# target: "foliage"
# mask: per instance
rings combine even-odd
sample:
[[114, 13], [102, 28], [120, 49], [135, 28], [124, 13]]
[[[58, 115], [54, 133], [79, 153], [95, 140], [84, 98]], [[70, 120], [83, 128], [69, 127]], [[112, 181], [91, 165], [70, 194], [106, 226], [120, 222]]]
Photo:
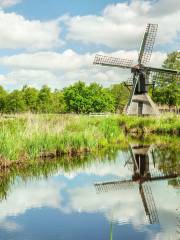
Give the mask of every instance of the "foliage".
[[7, 95], [5, 103], [5, 111], [9, 113], [17, 113], [24, 112], [26, 110], [26, 106], [25, 101], [23, 97], [22, 92], [18, 90], [14, 90], [14, 91]]
[[[160, 104], [165, 104], [169, 106], [176, 106], [174, 105], [180, 106], [180, 89], [179, 78], [177, 77], [171, 77], [171, 79], [167, 78], [166, 80], [162, 75], [162, 77], [156, 80], [155, 89], [152, 93], [152, 97], [154, 101]], [[175, 52], [168, 54], [167, 59], [164, 61], [163, 68], [180, 70], [180, 53], [178, 52]]]
[[22, 94], [25, 101], [26, 106], [26, 110], [29, 111], [33, 112], [37, 112], [37, 108], [38, 110], [37, 106], [38, 94], [38, 90], [34, 88], [26, 86], [24, 86], [22, 90]]
[[0, 134], [0, 160], [19, 160], [24, 159], [29, 160], [37, 158], [39, 156], [50, 152], [56, 156], [56, 152], [63, 154], [76, 154], [86, 152], [94, 152], [107, 148], [112, 144], [117, 145], [115, 144], [124, 139], [122, 131], [118, 126], [118, 122], [114, 116], [106, 117], [85, 116], [77, 115], [37, 115], [28, 114], [19, 116], [12, 119], [0, 118], [1, 129]]
[[48, 86], [44, 86], [39, 90], [29, 86], [25, 86], [20, 90], [15, 90], [9, 93], [0, 86], [0, 113], [18, 113], [22, 112], [43, 113], [63, 113], [67, 112], [84, 113], [89, 113], [110, 112], [114, 112], [115, 108], [115, 99], [113, 95], [110, 90], [103, 87], [95, 83], [93, 83], [88, 86], [83, 82], [79, 82], [72, 85], [62, 90], [57, 90], [56, 88], [53, 92]]
[[37, 158], [38, 156], [50, 153], [54, 156], [57, 154], [65, 154], [72, 155], [81, 154], [85, 152], [96, 152], [102, 149], [106, 149], [112, 146], [128, 147], [128, 137], [123, 134], [123, 125], [130, 132], [135, 129], [140, 129], [149, 134], [149, 132], [158, 133], [180, 134], [180, 124], [179, 117], [162, 117], [157, 120], [157, 118], [120, 116], [116, 115], [110, 116], [98, 116], [76, 115], [67, 115], [29, 114], [25, 114], [12, 118], [0, 118], [1, 129], [0, 134], [0, 162], [4, 160], [31, 160]]
[[72, 85], [69, 87], [65, 88], [64, 92], [64, 96], [68, 112], [80, 113], [103, 112], [114, 112], [114, 100], [113, 96], [108, 89], [106, 89], [99, 85], [100, 84], [93, 83], [88, 86], [86, 86], [84, 82], [79, 82]]
[[110, 90], [115, 99], [115, 111], [117, 112], [121, 112], [119, 113], [123, 112], [124, 108], [127, 104], [129, 96], [129, 92], [127, 88], [121, 83], [119, 84], [115, 84], [111, 86]]

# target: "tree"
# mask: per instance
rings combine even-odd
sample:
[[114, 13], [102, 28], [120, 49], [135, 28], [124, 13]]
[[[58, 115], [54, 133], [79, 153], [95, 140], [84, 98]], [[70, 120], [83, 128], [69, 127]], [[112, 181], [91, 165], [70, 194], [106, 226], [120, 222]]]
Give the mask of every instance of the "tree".
[[119, 84], [115, 84], [111, 86], [110, 90], [115, 99], [115, 111], [117, 112], [121, 112], [123, 111], [125, 106], [127, 105], [129, 97], [129, 93], [130, 94], [128, 89], [124, 86], [125, 85], [121, 83]]
[[[156, 80], [155, 87], [154, 91], [152, 93], [152, 97], [154, 101], [161, 104], [165, 104], [169, 106], [171, 106], [180, 105], [180, 87], [178, 83], [178, 81], [179, 81], [177, 77], [166, 78], [162, 76], [162, 77], [158, 79], [154, 79]], [[169, 54], [168, 53], [167, 59], [164, 61], [163, 68], [180, 70], [180, 53], [178, 52], [173, 52]]]
[[59, 90], [55, 90], [52, 96], [53, 100], [52, 98], [53, 104], [53, 112], [56, 113], [65, 113], [66, 109], [66, 105], [65, 103], [64, 96], [63, 92]]
[[24, 86], [22, 90], [22, 94], [26, 105], [26, 109], [29, 111], [33, 112], [37, 112], [38, 108], [37, 103], [38, 99], [38, 95], [39, 91], [36, 89], [31, 87], [25, 86]]
[[81, 113], [85, 112], [86, 100], [86, 88], [85, 83], [81, 82], [80, 82], [75, 83], [75, 84], [68, 87], [64, 89], [64, 98], [66, 103], [67, 111], [70, 112]]
[[64, 97], [66, 104], [68, 113], [69, 112], [81, 113], [100, 112], [113, 112], [114, 110], [114, 99], [112, 95], [108, 89], [106, 89], [99, 85], [95, 83], [91, 84], [87, 87], [84, 82], [78, 82], [64, 89]]
[[26, 111], [26, 106], [23, 96], [22, 91], [16, 90], [15, 90], [12, 92], [8, 95], [7, 94], [5, 106], [5, 111], [9, 113], [18, 113]]
[[53, 111], [53, 99], [52, 95], [51, 90], [48, 86], [44, 85], [40, 90], [38, 94], [37, 105], [38, 103], [38, 111], [41, 113], [52, 113]]
[[6, 102], [6, 98], [8, 93], [6, 92], [2, 86], [0, 86], [0, 111], [2, 114], [5, 110]]
[[88, 96], [89, 96], [87, 104], [89, 104], [86, 106], [89, 106], [88, 112], [114, 112], [115, 108], [115, 100], [109, 89], [104, 88], [100, 85], [96, 83], [92, 83], [89, 87], [87, 87]]

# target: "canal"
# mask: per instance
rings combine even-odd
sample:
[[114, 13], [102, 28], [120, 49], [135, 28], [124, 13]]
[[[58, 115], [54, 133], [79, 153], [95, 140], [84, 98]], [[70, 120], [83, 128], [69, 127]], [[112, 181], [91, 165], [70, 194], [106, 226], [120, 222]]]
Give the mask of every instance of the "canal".
[[74, 159], [60, 159], [55, 161], [51, 159], [46, 159], [43, 164], [36, 166], [33, 165], [24, 169], [18, 169], [6, 170], [3, 174], [1, 171], [0, 184], [0, 239], [5, 240], [80, 240], [109, 240], [127, 239], [140, 240], [171, 239], [175, 240], [180, 239], [180, 178], [179, 180], [180, 166], [179, 151], [176, 149], [158, 146], [151, 144], [130, 144], [128, 149], [115, 149], [110, 152], [101, 154], [98, 156], [86, 156]]

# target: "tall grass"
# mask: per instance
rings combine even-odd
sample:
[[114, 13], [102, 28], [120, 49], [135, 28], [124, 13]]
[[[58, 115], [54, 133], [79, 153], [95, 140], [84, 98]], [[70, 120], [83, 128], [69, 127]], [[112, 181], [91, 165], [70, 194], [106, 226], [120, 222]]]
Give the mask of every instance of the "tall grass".
[[31, 160], [36, 158], [41, 155], [45, 156], [50, 153], [55, 155], [57, 154], [64, 154], [66, 153], [70, 155], [79, 154], [83, 152], [96, 151], [99, 149], [108, 147], [110, 144], [114, 144], [123, 139], [122, 132], [118, 125], [118, 122], [112, 117], [109, 118], [72, 115], [35, 115], [29, 114], [10, 119], [1, 119], [0, 122], [1, 126], [0, 133], [0, 157], [1, 161], [6, 160], [10, 160], [27, 159]]
[[126, 147], [128, 144], [128, 137], [125, 136], [123, 132], [125, 127], [127, 132], [135, 129], [139, 129], [144, 132], [173, 133], [179, 134], [180, 130], [180, 124], [179, 117], [172, 116], [158, 118], [148, 117], [136, 117], [120, 116], [116, 115], [112, 116], [93, 116], [71, 115], [39, 115], [28, 114], [24, 115], [18, 115], [13, 118], [0, 118], [0, 161], [3, 162], [23, 160], [28, 160], [30, 161], [40, 156], [53, 156], [67, 154], [71, 156], [78, 155], [84, 152], [94, 152], [108, 148], [117, 144], [122, 147]]
[[180, 117], [175, 115], [164, 115], [157, 117], [151, 117], [125, 116], [126, 115], [119, 117], [119, 122], [120, 126], [124, 126], [127, 132], [136, 131], [134, 130], [139, 130], [145, 133], [168, 134], [174, 134], [179, 136], [180, 134]]

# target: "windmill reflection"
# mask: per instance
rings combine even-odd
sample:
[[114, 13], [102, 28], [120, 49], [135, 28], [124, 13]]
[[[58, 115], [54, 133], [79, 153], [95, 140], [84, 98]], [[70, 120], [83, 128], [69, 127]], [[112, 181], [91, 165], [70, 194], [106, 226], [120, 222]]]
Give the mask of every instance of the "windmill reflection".
[[137, 144], [139, 145], [130, 145], [129, 152], [130, 156], [125, 163], [125, 167], [128, 167], [132, 171], [132, 175], [131, 179], [115, 181], [96, 183], [95, 186], [97, 193], [106, 192], [112, 190], [128, 189], [134, 187], [137, 183], [139, 186], [139, 191], [145, 212], [148, 218], [150, 224], [159, 224], [159, 219], [158, 214], [153, 196], [151, 188], [148, 182], [153, 181], [158, 181], [168, 179], [175, 179], [178, 177], [178, 173], [170, 170], [165, 172], [159, 171], [156, 167], [154, 150], [152, 145], [143, 145]]

